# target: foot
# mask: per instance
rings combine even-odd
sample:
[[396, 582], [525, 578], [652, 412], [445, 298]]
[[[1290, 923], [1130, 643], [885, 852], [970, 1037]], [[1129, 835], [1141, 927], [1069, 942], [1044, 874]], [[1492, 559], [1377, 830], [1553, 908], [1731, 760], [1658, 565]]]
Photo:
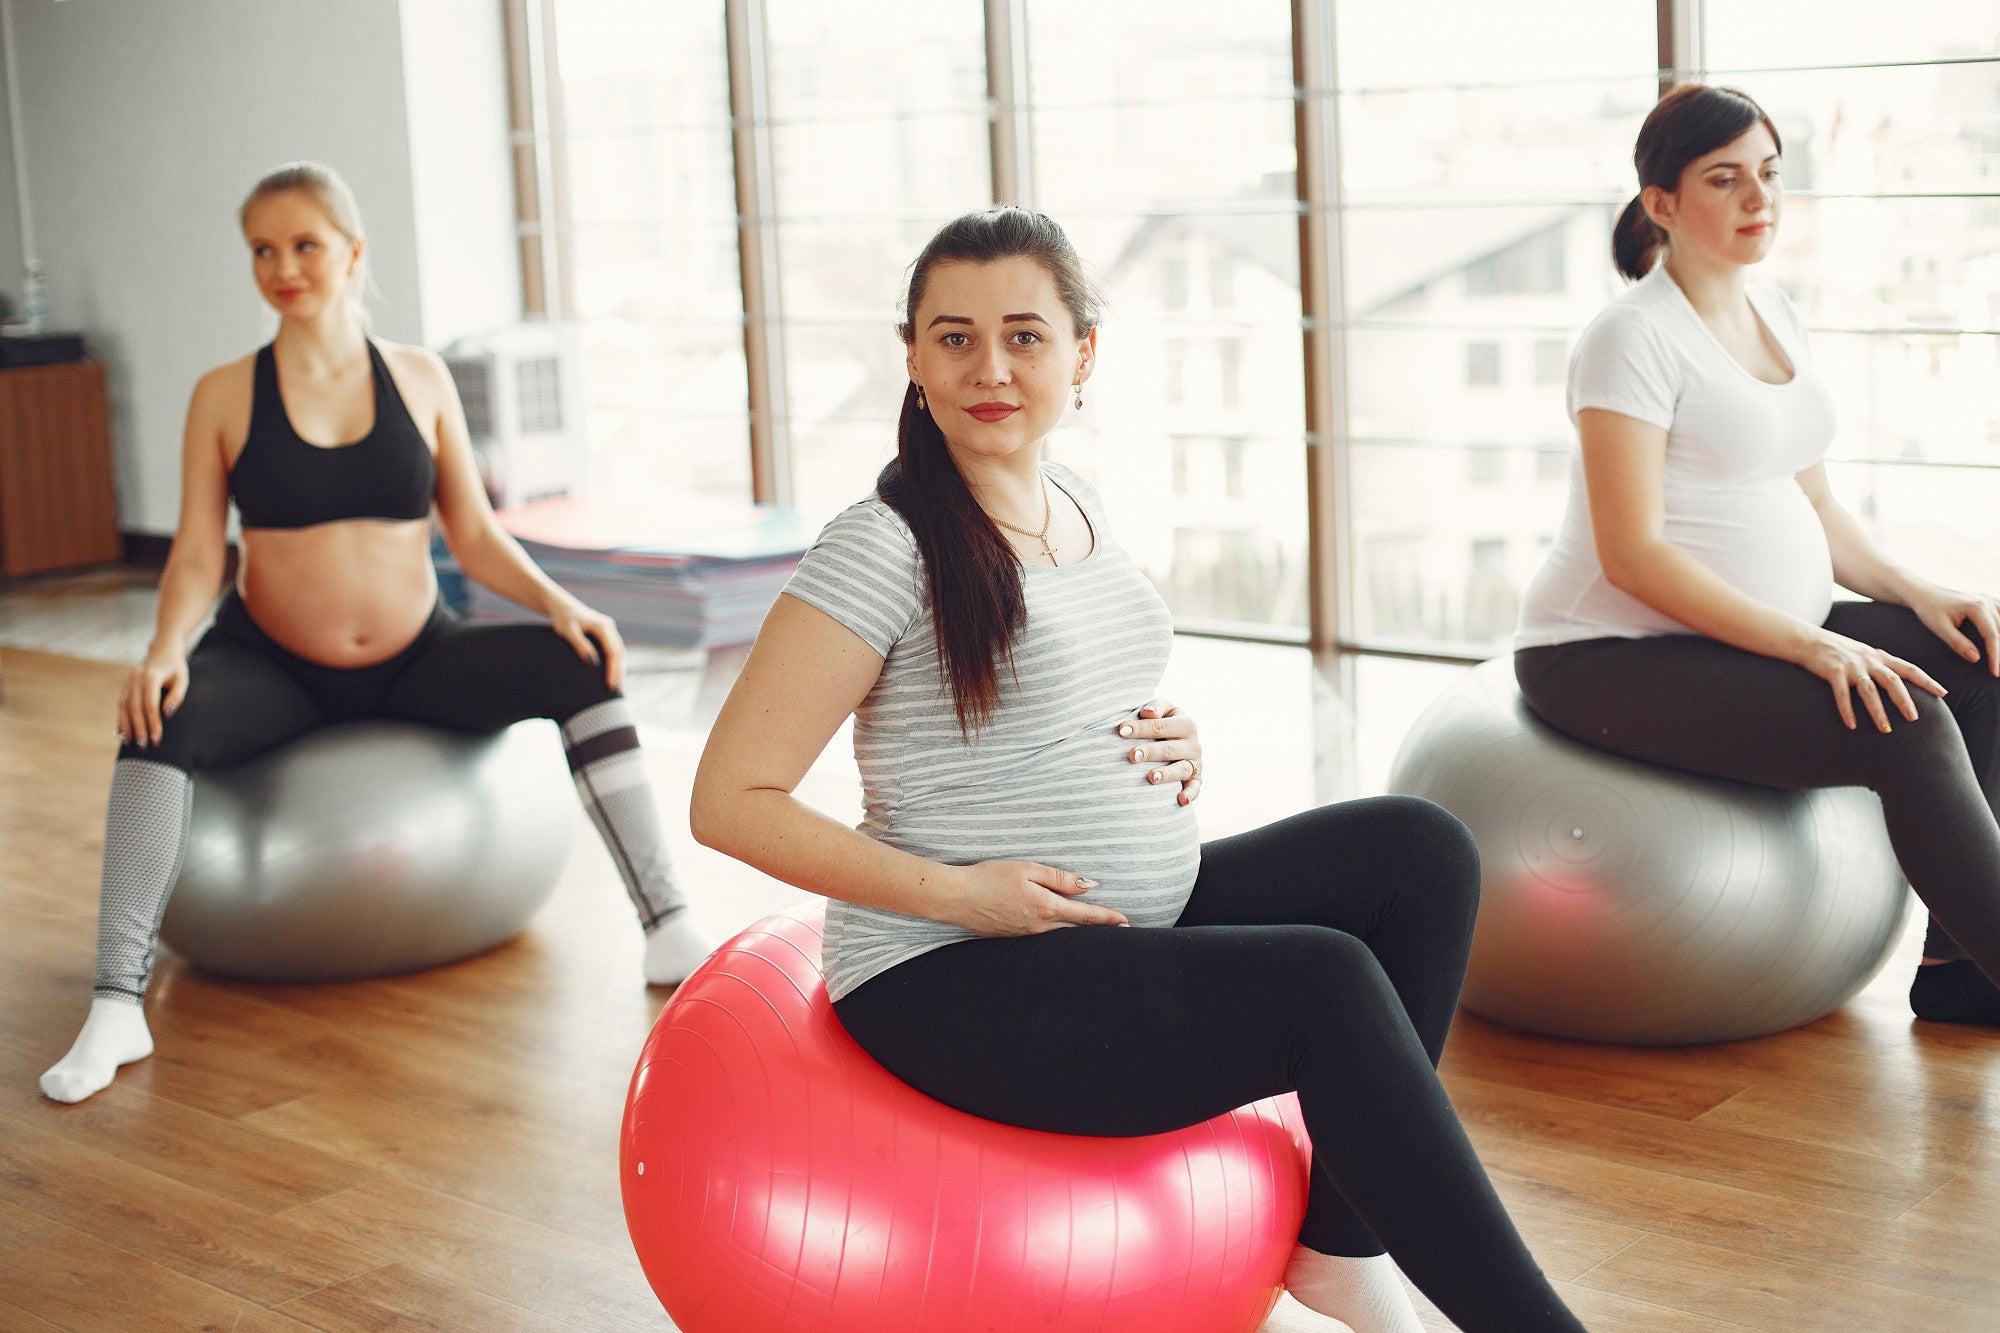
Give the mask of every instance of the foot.
[[1968, 1023], [2000, 1024], [2000, 991], [1971, 960], [1957, 960], [1920, 966], [1912, 983], [1909, 1000], [1915, 1016], [1926, 1021]]
[[649, 985], [679, 985], [714, 951], [715, 944], [694, 922], [691, 910], [683, 908], [660, 920], [647, 932], [643, 974]]
[[1355, 1257], [1325, 1255], [1299, 1244], [1295, 1248], [1283, 1281], [1288, 1292], [1305, 1308], [1345, 1323], [1355, 1333], [1423, 1333], [1421, 1321], [1405, 1290], [1393, 1261], [1386, 1255]]
[[67, 1055], [39, 1078], [40, 1089], [52, 1100], [65, 1103], [79, 1102], [110, 1085], [119, 1066], [148, 1057], [155, 1049], [142, 1008], [138, 1002], [95, 996], [85, 1023]]

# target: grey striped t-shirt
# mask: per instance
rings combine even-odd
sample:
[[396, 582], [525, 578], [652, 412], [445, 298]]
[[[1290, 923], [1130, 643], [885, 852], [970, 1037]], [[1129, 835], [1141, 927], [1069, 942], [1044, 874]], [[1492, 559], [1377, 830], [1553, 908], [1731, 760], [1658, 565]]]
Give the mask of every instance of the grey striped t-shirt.
[[[948, 686], [941, 679], [924, 575], [914, 537], [900, 516], [876, 496], [850, 507], [828, 524], [784, 590], [853, 630], [885, 659], [881, 674], [855, 714], [854, 743], [864, 790], [863, 834], [915, 855], [959, 866], [999, 858], [1037, 861], [1099, 881], [1083, 899], [1123, 912], [1136, 928], [1171, 926], [1188, 900], [1199, 864], [1199, 837], [1192, 809], [1178, 804], [1179, 783], [1150, 784], [1115, 728], [1153, 697], [1171, 648], [1171, 619], [1157, 592], [1107, 532], [1099, 498], [1073, 471], [1051, 463], [1044, 471], [1079, 504], [1094, 533], [1094, 550], [1062, 568], [1023, 563], [1026, 623], [1013, 645], [1013, 673], [1002, 667], [1000, 703], [971, 744], [960, 736]], [[822, 961], [831, 998], [839, 999], [889, 967], [974, 934], [936, 921], [834, 900], [829, 903]]]

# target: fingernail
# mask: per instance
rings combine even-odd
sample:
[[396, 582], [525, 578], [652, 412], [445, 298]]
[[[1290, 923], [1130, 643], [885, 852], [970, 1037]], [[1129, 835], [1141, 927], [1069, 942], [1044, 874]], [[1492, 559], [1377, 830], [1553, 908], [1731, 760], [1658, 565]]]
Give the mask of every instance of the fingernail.
[[1121, 737], [1125, 737], [1130, 738], [1133, 734], [1133, 728], [1128, 724], [1121, 724], [1118, 730]]
[[1136, 747], [1131, 751], [1130, 758], [1132, 762], [1140, 762], [1144, 759], [1145, 755], [1143, 747]]
[[1079, 877], [1077, 881], [1080, 886], [1086, 888], [1093, 888], [1098, 886], [1098, 882], [1093, 879], [1083, 877]]
[[1157, 783], [1162, 779], [1163, 775], [1160, 770], [1151, 770], [1148, 775], [1148, 782]]

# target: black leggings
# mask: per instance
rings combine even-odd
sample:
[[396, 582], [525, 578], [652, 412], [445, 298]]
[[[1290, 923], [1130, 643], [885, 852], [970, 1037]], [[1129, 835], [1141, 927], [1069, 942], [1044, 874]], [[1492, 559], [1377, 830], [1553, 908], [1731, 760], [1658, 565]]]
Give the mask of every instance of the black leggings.
[[385, 662], [361, 668], [334, 668], [313, 663], [286, 650], [257, 626], [233, 590], [189, 658], [189, 687], [180, 707], [163, 723], [161, 742], [144, 748], [127, 741], [118, 757], [163, 763], [190, 773], [236, 766], [326, 724], [368, 718], [403, 720], [474, 732], [491, 732], [531, 717], [564, 722], [583, 709], [615, 697], [601, 667], [581, 659], [570, 644], [542, 623], [467, 624], [439, 606], [409, 647]]
[[1515, 655], [1516, 674], [1526, 701], [1552, 727], [1586, 744], [1662, 765], [1778, 789], [1867, 786], [1881, 799], [1888, 834], [1904, 873], [1932, 914], [1926, 956], [1970, 959], [2000, 985], [2000, 685], [1984, 665], [1960, 658], [1905, 606], [1864, 602], [1835, 604], [1824, 628], [1885, 650], [1922, 668], [1949, 691], [1944, 701], [1911, 686], [1921, 720], [1912, 724], [1889, 706], [1891, 732], [1879, 732], [1856, 701], [1858, 728], [1846, 729], [1825, 682], [1798, 666], [1691, 633], [1629, 640], [1608, 638], [1520, 650]]
[[1326, 807], [1205, 845], [1191, 900], [1173, 929], [1068, 928], [1031, 936], [964, 941], [921, 955], [870, 980], [833, 1006], [860, 1046], [915, 1089], [982, 1118], [1053, 1132], [1121, 1137], [1170, 1131], [1284, 1091], [1297, 1091], [1315, 1148], [1303, 1243], [1326, 1254], [1369, 1255], [1388, 1249], [1404, 1272], [1461, 1328], [1519, 1333], [1580, 1329], [1528, 1253], [1480, 1165], [1434, 1070], [1452, 1020], [1471, 942], [1479, 885], [1478, 854], [1463, 826], [1438, 807], [1411, 797], [1381, 797]]

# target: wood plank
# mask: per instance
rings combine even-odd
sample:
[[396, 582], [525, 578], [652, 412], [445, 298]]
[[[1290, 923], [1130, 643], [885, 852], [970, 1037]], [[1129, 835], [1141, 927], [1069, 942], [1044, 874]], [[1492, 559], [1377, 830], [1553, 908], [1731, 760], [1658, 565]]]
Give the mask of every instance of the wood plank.
[[0, 1228], [0, 1301], [35, 1313], [54, 1326], [78, 1333], [131, 1333], [138, 1330], [232, 1330], [251, 1306], [239, 1297], [113, 1247], [82, 1232], [44, 1220], [39, 1227]]
[[1568, 1099], [1482, 1079], [1447, 1075], [1446, 1084], [1463, 1120], [1516, 1139], [1563, 1143], [1568, 1150], [1618, 1161], [1646, 1163], [1664, 1171], [1881, 1219], [1896, 1217], [1950, 1178], [1944, 1169], [1882, 1157], [1859, 1149], [1799, 1144], [1780, 1154], [1757, 1135]]
[[273, 1218], [47, 1132], [26, 1121], [0, 1117], [0, 1199], [98, 1238], [127, 1251], [260, 1304], [276, 1304], [380, 1265], [384, 1258], [331, 1239], [281, 1218]]
[[0, 1298], [0, 1333], [47, 1333], [51, 1330], [61, 1333], [60, 1326], [50, 1322], [33, 1313]]
[[460, 1333], [541, 1333], [545, 1330], [576, 1329], [583, 1326], [522, 1309], [435, 1276], [392, 1264], [284, 1304], [279, 1311], [326, 1333]]
[[1775, 1333], [1791, 1333], [1802, 1328], [1859, 1333], [1933, 1333], [1937, 1330], [1966, 1330], [1995, 1326], [1994, 1312], [1938, 1298], [1895, 1290], [1833, 1272], [1805, 1268], [1666, 1237], [1646, 1236], [1587, 1273], [1578, 1284], [1674, 1309], [1695, 1312]]
[[526, 1137], [444, 1121], [355, 1092], [340, 1090], [312, 1095], [247, 1117], [245, 1122], [271, 1134], [382, 1173], [467, 1200], [617, 1250], [628, 1243], [622, 1203], [616, 1188], [616, 1150], [600, 1155], [548, 1152]]
[[0, 1045], [0, 1117], [10, 1117], [257, 1211], [276, 1213], [361, 1182], [373, 1173], [348, 1161], [260, 1131], [245, 1124], [163, 1102], [123, 1080], [81, 1104], [55, 1107], [42, 1096], [35, 1082], [41, 1062]]
[[1474, 1133], [1477, 1149], [1510, 1207], [1529, 1202], [1586, 1217], [1832, 1273], [1840, 1273], [1906, 1291], [2000, 1311], [2000, 1276], [1991, 1263], [1992, 1246], [1987, 1236], [1969, 1228], [1915, 1226], [1908, 1218], [1890, 1223], [1655, 1169], [1584, 1155], [1532, 1140]]
[[573, 1320], [592, 1330], [627, 1329], [661, 1330], [673, 1328], [629, 1249], [620, 1254], [517, 1218], [403, 1181], [383, 1178], [295, 1210], [285, 1217], [335, 1240], [371, 1250], [404, 1265], [551, 1318]]
[[1530, 1086], [1553, 1095], [1683, 1120], [1693, 1119], [1750, 1087], [1744, 1079], [1720, 1077], [1686, 1068], [1672, 1069], [1653, 1062], [1629, 1048], [1595, 1047], [1545, 1041], [1513, 1040], [1503, 1045], [1491, 1040], [1467, 1040], [1456, 1037], [1447, 1046], [1442, 1066], [1445, 1073]]
[[1862, 1099], [1833, 1097], [1793, 1085], [1756, 1085], [1698, 1117], [1695, 1123], [1725, 1127], [1787, 1143], [1836, 1148], [1862, 1142], [1875, 1153], [1926, 1162], [1942, 1170], [2000, 1172], [2000, 1106], [1982, 1099], [1933, 1098], [1914, 1108], [1907, 1099]]

